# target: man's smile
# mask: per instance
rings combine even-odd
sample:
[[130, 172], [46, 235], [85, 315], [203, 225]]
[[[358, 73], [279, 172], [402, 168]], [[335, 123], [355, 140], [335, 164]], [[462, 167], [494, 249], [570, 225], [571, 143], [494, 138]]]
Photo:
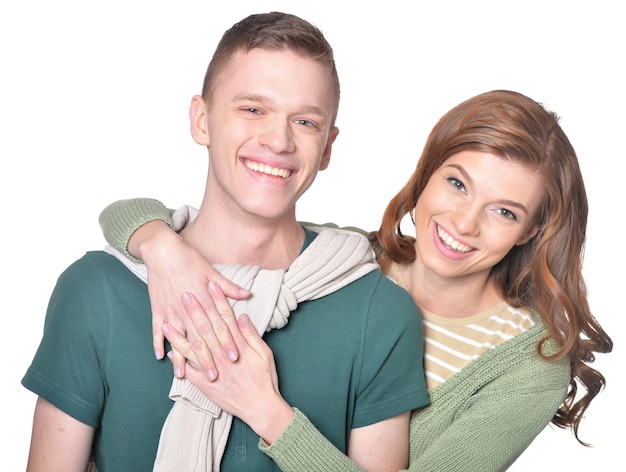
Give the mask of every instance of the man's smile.
[[245, 166], [255, 172], [263, 173], [263, 174], [285, 178], [289, 177], [291, 174], [291, 170], [282, 168], [278, 168], [257, 162], [244, 159]]

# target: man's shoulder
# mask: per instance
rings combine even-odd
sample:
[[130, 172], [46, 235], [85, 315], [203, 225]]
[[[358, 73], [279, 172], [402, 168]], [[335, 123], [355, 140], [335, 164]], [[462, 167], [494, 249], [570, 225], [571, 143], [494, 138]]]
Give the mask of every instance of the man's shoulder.
[[130, 281], [137, 281], [142, 282], [115, 257], [101, 250], [95, 250], [87, 252], [81, 257], [69, 265], [60, 275], [57, 285], [64, 286], [79, 286], [86, 290], [89, 287], [100, 287], [104, 284], [109, 285], [114, 285], [118, 288], [128, 286]]
[[121, 322], [127, 323], [143, 319], [145, 313], [150, 313], [150, 302], [146, 284], [129, 270], [113, 256], [103, 251], [89, 251], [71, 264], [58, 278], [49, 302], [48, 316], [62, 323], [84, 328], [88, 332], [94, 333]]
[[408, 292], [386, 276], [379, 269], [375, 269], [338, 291], [338, 296], [344, 296], [355, 308], [359, 306], [366, 307], [371, 312], [380, 312], [385, 314], [392, 313], [398, 318], [406, 318], [412, 320], [416, 318], [420, 318], [419, 311], [411, 296]]
[[100, 269], [117, 271], [120, 270], [124, 270], [128, 271], [122, 263], [117, 258], [103, 250], [90, 250], [71, 264], [70, 265], [67, 270], [71, 270], [75, 271]]
[[378, 292], [383, 295], [388, 293], [396, 295], [403, 299], [408, 299], [412, 301], [412, 298], [406, 290], [398, 285], [395, 281], [387, 276], [378, 268], [362, 277], [366, 283], [375, 284]]

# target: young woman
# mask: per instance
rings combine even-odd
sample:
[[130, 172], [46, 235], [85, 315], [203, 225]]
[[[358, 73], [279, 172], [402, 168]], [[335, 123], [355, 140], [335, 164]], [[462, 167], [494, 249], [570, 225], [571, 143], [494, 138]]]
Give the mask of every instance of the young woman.
[[[410, 429], [410, 471], [505, 471], [549, 422], [573, 431], [578, 441], [581, 421], [591, 402], [606, 384], [602, 374], [590, 366], [596, 353], [610, 353], [613, 343], [590, 312], [581, 268], [588, 210], [585, 189], [576, 155], [555, 114], [521, 93], [500, 90], [484, 93], [459, 104], [442, 117], [431, 132], [414, 174], [387, 206], [379, 230], [368, 235], [384, 272], [409, 292], [422, 311], [425, 340], [425, 365], [431, 405], [412, 413]], [[183, 313], [184, 322], [174, 318], [163, 329], [172, 345], [201, 367], [186, 366], [186, 376], [222, 408], [250, 423], [271, 421], [273, 401], [281, 402], [270, 350], [244, 321], [237, 325], [224, 298], [212, 283], [208, 296], [206, 280], [216, 280], [212, 267], [171, 235], [171, 212], [155, 200], [139, 199], [114, 203], [101, 214], [101, 223], [109, 242], [145, 260], [150, 276], [156, 327], [164, 324], [163, 312]], [[322, 466], [334, 471], [360, 469], [322, 437], [304, 415], [297, 415], [278, 440], [270, 445], [261, 440], [259, 447], [285, 470], [306, 470]], [[204, 334], [192, 344], [181, 335], [183, 322]], [[400, 223], [409, 216], [415, 226], [415, 237], [403, 234]], [[262, 391], [263, 403], [241, 391]], [[215, 367], [220, 374], [211, 382], [204, 373]], [[239, 352], [235, 363], [219, 352]], [[227, 295], [236, 296], [232, 286], [225, 286]], [[157, 334], [154, 345], [159, 347], [162, 339]]]

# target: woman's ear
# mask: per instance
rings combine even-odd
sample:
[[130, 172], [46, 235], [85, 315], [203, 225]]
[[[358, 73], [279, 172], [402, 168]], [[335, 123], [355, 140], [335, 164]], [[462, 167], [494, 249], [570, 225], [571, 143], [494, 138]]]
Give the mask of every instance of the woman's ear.
[[210, 142], [208, 127], [208, 112], [206, 104], [204, 100], [201, 96], [197, 95], [192, 98], [189, 110], [190, 126], [192, 137], [199, 145], [209, 146]]
[[515, 245], [520, 246], [524, 244], [525, 244], [537, 234], [539, 229], [539, 225], [535, 224], [534, 223], [528, 230], [516, 243]]

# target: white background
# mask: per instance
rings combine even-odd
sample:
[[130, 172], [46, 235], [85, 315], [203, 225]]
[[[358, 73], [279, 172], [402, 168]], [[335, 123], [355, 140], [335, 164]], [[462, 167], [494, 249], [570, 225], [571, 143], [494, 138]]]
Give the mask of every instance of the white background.
[[607, 376], [608, 386], [591, 407], [581, 430], [582, 438], [596, 445], [592, 450], [579, 446], [569, 432], [548, 427], [510, 470], [561, 470], [618, 469], [618, 442], [624, 422], [622, 392], [623, 339], [624, 215], [625, 50], [626, 36], [620, 2], [543, 1], [351, 2], [328, 1], [300, 2], [278, 1], [106, 1], [42, 1], [4, 2], [0, 8], [0, 196], [5, 208], [1, 234], [4, 250], [2, 294], [5, 369], [0, 396], [3, 439], [0, 443], [0, 470], [25, 470], [35, 396], [19, 384], [40, 339], [48, 297], [60, 272], [84, 252], [104, 246], [98, 223], [99, 211], [108, 203], [121, 198], [153, 196], [173, 207], [188, 203], [200, 205], [205, 180], [206, 152], [189, 137], [187, 112], [190, 96], [199, 92], [207, 63], [223, 31], [248, 14], [273, 10], [297, 13], [322, 28], [335, 50], [343, 94], [338, 121], [341, 131], [330, 166], [301, 200], [299, 219], [376, 229], [385, 205], [411, 174], [428, 132], [443, 113], [465, 98], [496, 88], [515, 89], [547, 104], [562, 116], [562, 125], [577, 150], [587, 187], [590, 209], [587, 247], [584, 265], [592, 309], [617, 344], [612, 354], [601, 356], [596, 364]]

